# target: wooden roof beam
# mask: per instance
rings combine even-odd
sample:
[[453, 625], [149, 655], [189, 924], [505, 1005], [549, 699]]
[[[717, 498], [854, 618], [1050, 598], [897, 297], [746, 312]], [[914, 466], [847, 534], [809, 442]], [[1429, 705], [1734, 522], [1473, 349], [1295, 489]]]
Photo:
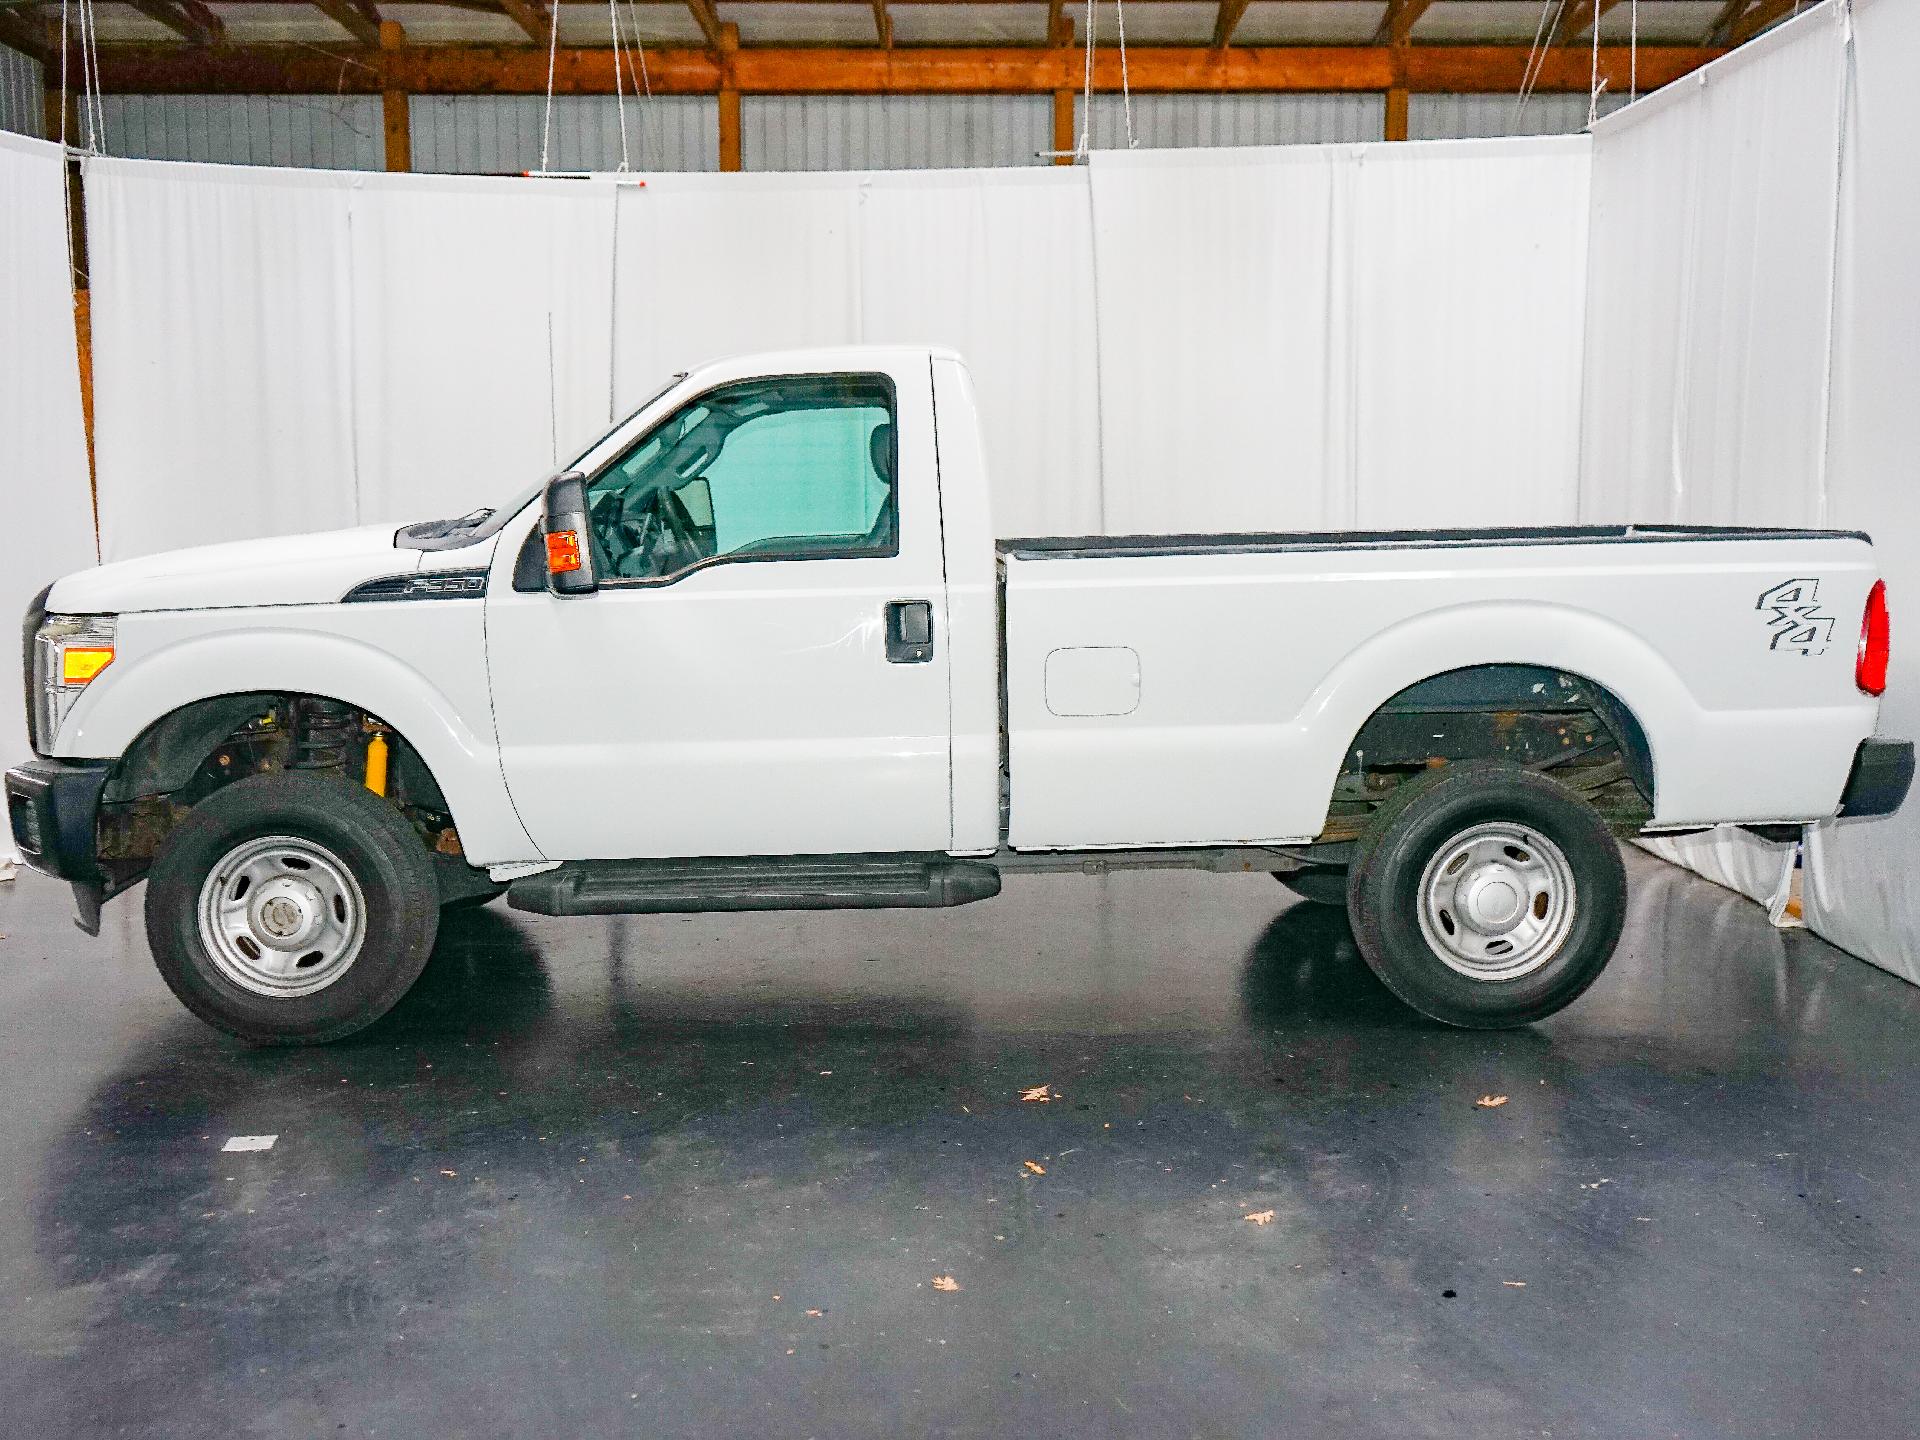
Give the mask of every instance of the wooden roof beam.
[[41, 62], [57, 57], [60, 43], [57, 28], [48, 26], [38, 15], [25, 7], [0, 9], [0, 44]]
[[530, 40], [544, 47], [548, 45], [554, 17], [543, 0], [498, 0], [500, 8], [526, 33]]
[[1574, 0], [1562, 10], [1547, 40], [1548, 44], [1570, 45], [1585, 34], [1619, 4], [1622, 0]]
[[[380, 68], [340, 64], [357, 50], [300, 45], [197, 47], [112, 45], [99, 48], [102, 89], [116, 93], [376, 93], [388, 88], [419, 94], [542, 94], [548, 81], [545, 46], [412, 46], [382, 55]], [[1130, 87], [1136, 92], [1375, 91], [1514, 93], [1530, 67], [1527, 46], [1420, 45], [1399, 47], [1132, 46], [1128, 54]], [[724, 56], [726, 85], [739, 94], [1031, 94], [1080, 89], [1084, 56], [1064, 47], [902, 47], [886, 52], [870, 47], [752, 47]], [[702, 48], [648, 50], [654, 94], [714, 94], [722, 87], [723, 57]], [[561, 47], [554, 70], [555, 93], [612, 94], [616, 83], [612, 49]], [[1640, 46], [1637, 69], [1643, 92], [1666, 84], [1725, 52], [1711, 47]], [[1592, 58], [1585, 50], [1557, 46], [1540, 59], [1535, 87], [1540, 93], [1588, 91]], [[1625, 89], [1630, 62], [1628, 46], [1601, 45], [1598, 71], [1616, 91]], [[1118, 52], [1101, 51], [1094, 56], [1094, 88], [1114, 92], [1122, 85]]]
[[1218, 11], [1211, 47], [1216, 50], [1224, 50], [1231, 42], [1233, 34], [1248, 8], [1250, 0], [1221, 0]]
[[882, 49], [892, 49], [894, 43], [892, 19], [888, 11], [888, 0], [871, 0], [878, 42]]
[[1708, 44], [1729, 44], [1732, 28], [1754, 0], [1726, 0], [1708, 33]]
[[1387, 45], [1405, 45], [1410, 43], [1412, 29], [1434, 0], [1391, 0], [1373, 39], [1373, 43]]
[[1795, 0], [1760, 0], [1753, 7], [1735, 19], [1729, 29], [1728, 42], [1733, 45], [1739, 45], [1751, 39], [1796, 8]]
[[224, 40], [224, 23], [200, 0], [128, 0], [133, 9], [165, 26], [193, 44], [203, 46], [216, 44]]
[[717, 53], [722, 49], [722, 38], [721, 25], [713, 0], [686, 0], [689, 9], [706, 40], [708, 48]]
[[314, 6], [345, 29], [362, 44], [370, 48], [379, 48], [381, 44], [381, 18], [375, 4], [370, 0], [310, 0]]

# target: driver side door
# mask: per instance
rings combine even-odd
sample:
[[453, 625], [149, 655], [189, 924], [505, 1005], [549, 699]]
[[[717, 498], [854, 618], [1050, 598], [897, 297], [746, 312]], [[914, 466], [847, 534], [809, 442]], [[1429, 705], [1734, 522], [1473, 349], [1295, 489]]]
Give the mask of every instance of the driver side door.
[[[924, 360], [889, 371], [742, 377], [694, 396], [587, 481], [599, 590], [575, 597], [513, 587], [516, 545], [503, 545], [489, 588], [487, 638], [496, 723], [505, 782], [524, 825], [547, 859], [590, 859], [943, 851], [951, 839], [946, 608], [929, 377]], [[929, 645], [903, 648], [888, 623], [902, 605], [923, 606], [932, 628]]]

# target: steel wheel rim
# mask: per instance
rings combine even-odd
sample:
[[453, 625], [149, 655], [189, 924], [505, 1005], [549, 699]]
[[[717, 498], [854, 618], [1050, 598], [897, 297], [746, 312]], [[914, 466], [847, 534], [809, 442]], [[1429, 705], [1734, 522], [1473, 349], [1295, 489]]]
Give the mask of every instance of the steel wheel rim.
[[1420, 876], [1418, 909], [1421, 931], [1431, 949], [1451, 970], [1475, 980], [1492, 982], [1514, 980], [1539, 970], [1560, 953], [1572, 929], [1577, 905], [1577, 888], [1571, 864], [1559, 846], [1535, 829], [1512, 822], [1494, 821], [1464, 829], [1437, 847]]
[[366, 906], [362, 890], [344, 862], [325, 846], [298, 836], [264, 836], [237, 844], [216, 863], [201, 886], [197, 908], [199, 936], [204, 950], [225, 979], [250, 992], [272, 998], [294, 998], [312, 994], [336, 982], [355, 961], [366, 936]]

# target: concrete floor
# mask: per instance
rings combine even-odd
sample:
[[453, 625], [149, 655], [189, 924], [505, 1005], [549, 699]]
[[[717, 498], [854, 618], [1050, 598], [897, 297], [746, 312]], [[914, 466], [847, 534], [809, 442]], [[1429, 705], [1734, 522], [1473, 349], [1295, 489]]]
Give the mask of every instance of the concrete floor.
[[[71, 929], [65, 889], [32, 875], [0, 890], [0, 1425], [4, 1435], [367, 1436], [1893, 1436], [1918, 1430], [1920, 992], [1804, 936], [1772, 932], [1755, 906], [1638, 856], [1627, 941], [1602, 983], [1572, 1010], [1525, 1033], [1458, 1034], [1420, 1023], [1370, 978], [1336, 915], [1295, 904], [1265, 877], [1014, 878], [1001, 900], [951, 913], [546, 920], [493, 910], [452, 918], [422, 984], [386, 1021], [347, 1043], [315, 1051], [252, 1051], [200, 1027], [163, 990], [139, 938], [139, 896], [111, 907], [100, 943]], [[270, 1133], [270, 1152], [222, 1154], [228, 1136]]]

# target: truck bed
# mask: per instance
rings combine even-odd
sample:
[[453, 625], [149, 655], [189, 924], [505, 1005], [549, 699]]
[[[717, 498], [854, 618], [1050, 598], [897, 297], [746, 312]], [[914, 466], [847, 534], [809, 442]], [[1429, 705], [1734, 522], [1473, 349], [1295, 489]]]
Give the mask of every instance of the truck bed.
[[1795, 822], [1832, 813], [1858, 742], [1871, 732], [1877, 706], [1854, 685], [1855, 640], [1876, 566], [1864, 534], [1814, 529], [1619, 525], [1463, 530], [1090, 537], [1002, 542], [1011, 846], [1021, 849], [1297, 843], [1319, 834], [1350, 746], [1371, 714], [1405, 688], [1446, 672], [1495, 665], [1533, 666], [1577, 677], [1606, 692], [1643, 731], [1654, 761], [1654, 825]]
[[999, 553], [1029, 559], [1180, 555], [1289, 553], [1335, 550], [1384, 550], [1536, 545], [1573, 545], [1751, 540], [1856, 540], [1871, 543], [1866, 532], [1827, 529], [1664, 524], [1306, 532], [1263, 532], [1015, 538], [998, 540]]

